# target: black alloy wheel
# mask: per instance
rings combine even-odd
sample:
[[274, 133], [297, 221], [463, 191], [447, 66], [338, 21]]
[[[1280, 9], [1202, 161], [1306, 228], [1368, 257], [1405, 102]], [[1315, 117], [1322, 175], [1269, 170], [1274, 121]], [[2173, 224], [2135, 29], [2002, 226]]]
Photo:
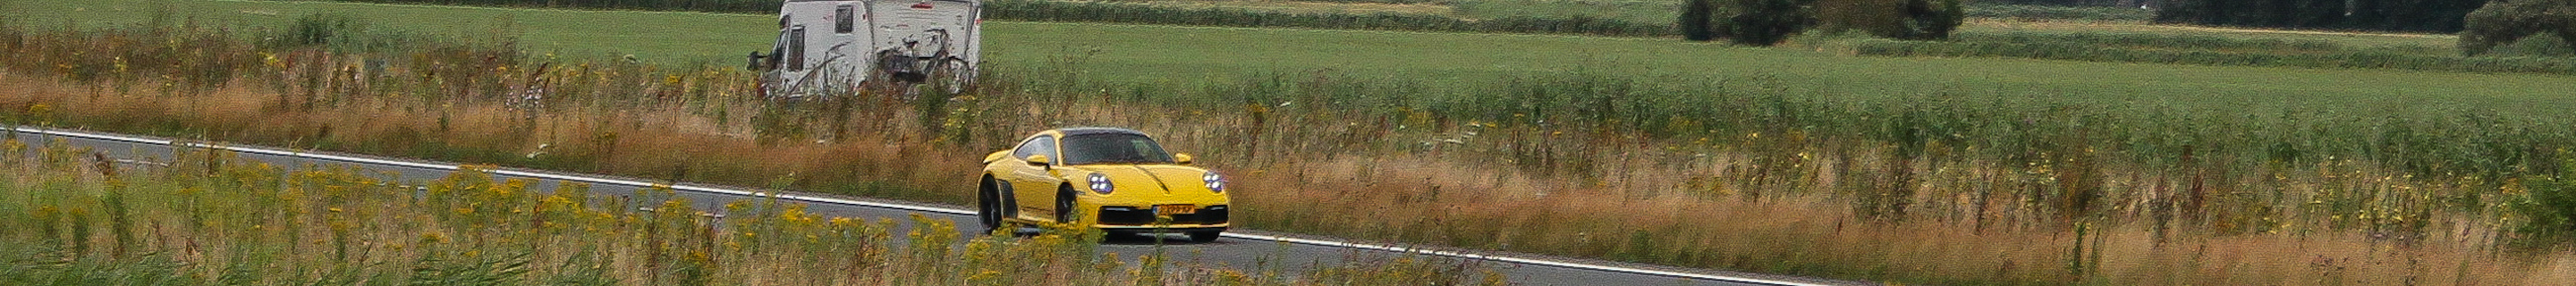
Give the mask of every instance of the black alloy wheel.
[[1003, 226], [1002, 220], [1004, 211], [1002, 207], [1000, 184], [997, 180], [987, 176], [982, 181], [979, 187], [978, 208], [977, 217], [988, 233]]

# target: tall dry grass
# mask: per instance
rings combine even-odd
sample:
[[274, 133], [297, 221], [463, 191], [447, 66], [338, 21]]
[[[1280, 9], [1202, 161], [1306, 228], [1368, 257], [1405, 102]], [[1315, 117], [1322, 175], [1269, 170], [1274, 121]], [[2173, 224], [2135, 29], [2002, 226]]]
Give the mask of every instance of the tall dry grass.
[[[1992, 210], [1987, 214], [1915, 214], [1919, 217], [1958, 217], [1890, 223], [1861, 219], [1838, 194], [1758, 194], [1763, 187], [1711, 183], [1710, 177], [1738, 176], [1724, 160], [1677, 165], [1636, 156], [1595, 167], [1608, 175], [1592, 180], [1532, 174], [1511, 166], [1458, 159], [1465, 152], [1416, 154], [1269, 159], [1259, 163], [1209, 160], [1211, 167], [1227, 171], [1245, 191], [1232, 193], [1247, 210], [1239, 217], [1245, 227], [1675, 265], [1838, 277], [1889, 278], [1932, 283], [2052, 284], [2099, 281], [2121, 284], [2193, 284], [2214, 282], [2293, 285], [2402, 280], [2444, 284], [2552, 284], [2570, 279], [2541, 268], [2567, 256], [2520, 257], [2493, 252], [2491, 227], [2468, 225], [2410, 242], [2376, 238], [2371, 233], [2315, 230], [2228, 235], [2157, 232], [2139, 222], [2103, 221], [2083, 245], [2102, 253], [2071, 251], [2079, 244], [2065, 227], [1994, 222], [2046, 221], [2039, 217], [2008, 218], [2010, 211]], [[923, 144], [907, 132], [861, 132], [831, 140], [762, 144], [747, 135], [709, 132], [707, 119], [681, 114], [632, 113], [536, 119], [557, 124], [532, 127], [509, 119], [515, 116], [495, 106], [413, 111], [356, 103], [316, 113], [253, 114], [266, 96], [255, 91], [222, 91], [176, 100], [81, 96], [77, 85], [9, 77], [5, 85], [38, 96], [0, 99], [6, 102], [42, 102], [61, 114], [99, 114], [201, 124], [212, 134], [285, 134], [309, 141], [441, 144], [452, 150], [489, 150], [534, 156], [598, 156], [595, 172], [664, 179], [757, 184], [849, 194], [952, 202], [964, 200], [966, 181], [953, 174], [973, 174], [979, 150]], [[1228, 135], [1186, 125], [1248, 121], [1236, 116], [1209, 114], [1187, 122], [1131, 114], [1109, 106], [1068, 107], [1066, 112], [1102, 125], [1143, 126], [1164, 132], [1180, 151], [1234, 147], [1203, 145]], [[501, 140], [465, 132], [401, 135], [439, 125], [437, 113], [446, 113], [451, 130], [523, 130], [532, 136]], [[2011, 202], [1977, 202], [1967, 194], [1926, 192], [1924, 205], [2002, 204], [1994, 208], [2029, 207]], [[1855, 181], [1818, 173], [1818, 182]], [[389, 141], [382, 138], [415, 138], [418, 142]], [[2073, 271], [2078, 262], [2093, 270]]]
[[1032, 237], [988, 236], [960, 239], [953, 222], [913, 215], [905, 232], [891, 218], [826, 217], [806, 211], [803, 204], [761, 200], [732, 201], [720, 209], [700, 210], [667, 188], [647, 188], [631, 194], [598, 194], [577, 183], [539, 191], [527, 180], [495, 181], [479, 166], [433, 180], [408, 181], [349, 168], [288, 168], [238, 159], [223, 150], [189, 149], [155, 164], [125, 164], [67, 144], [32, 144], [11, 138], [0, 141], [0, 198], [0, 228], [42, 230], [0, 232], [0, 268], [0, 284], [56, 284], [238, 285], [243, 284], [580, 285], [1021, 285], [1309, 285], [1464, 284], [1497, 285], [1501, 278], [1473, 263], [1421, 257], [1356, 258], [1303, 270], [1229, 268], [1179, 260], [1159, 252], [1130, 258], [1096, 252], [1098, 231], [1055, 225]]
[[[1246, 205], [1304, 205], [1293, 212], [1245, 212], [1246, 224], [1303, 232], [1340, 233], [1432, 243], [1666, 264], [1839, 277], [1890, 277], [1931, 284], [2073, 284], [2173, 285], [2190, 284], [2269, 285], [2475, 284], [2542, 285], [2565, 283], [2576, 276], [2550, 270], [2572, 259], [2564, 254], [2525, 256], [2498, 252], [2489, 241], [2493, 227], [2468, 225], [2408, 242], [2365, 233], [2335, 232], [2218, 235], [2158, 231], [2142, 222], [2089, 221], [2090, 235], [2078, 236], [2068, 230], [2045, 226], [1977, 226], [1974, 219], [1877, 222], [1856, 216], [1846, 203], [1830, 196], [1790, 195], [1755, 201], [1742, 196], [1676, 193], [1689, 179], [1666, 174], [1641, 174], [1617, 180], [1645, 186], [1606, 186], [1520, 177], [1485, 166], [1445, 163], [1439, 156], [1402, 156], [1299, 163], [1286, 171], [1256, 170], [1235, 177], [1246, 191], [1235, 196]], [[1676, 169], [1639, 164], [1634, 171], [1659, 173]], [[1938, 202], [1939, 196], [1925, 196], [1926, 205], [1974, 202]]]

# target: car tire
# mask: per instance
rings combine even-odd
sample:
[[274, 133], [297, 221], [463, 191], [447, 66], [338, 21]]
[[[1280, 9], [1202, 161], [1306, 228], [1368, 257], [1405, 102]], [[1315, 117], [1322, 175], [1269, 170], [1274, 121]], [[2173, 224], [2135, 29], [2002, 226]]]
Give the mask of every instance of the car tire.
[[1192, 241], [1198, 243], [1210, 243], [1214, 242], [1221, 237], [1222, 231], [1220, 230], [1210, 230], [1208, 231], [1197, 231], [1189, 232], [1188, 234]]
[[978, 209], [977, 213], [978, 219], [987, 233], [1003, 227], [1003, 216], [1006, 212], [1004, 208], [1001, 184], [990, 176], [985, 176], [980, 183], [978, 193]]
[[1073, 218], [1076, 205], [1074, 199], [1077, 194], [1069, 185], [1062, 185], [1057, 193], [1055, 205], [1055, 218], [1060, 223], [1071, 223], [1075, 221]]

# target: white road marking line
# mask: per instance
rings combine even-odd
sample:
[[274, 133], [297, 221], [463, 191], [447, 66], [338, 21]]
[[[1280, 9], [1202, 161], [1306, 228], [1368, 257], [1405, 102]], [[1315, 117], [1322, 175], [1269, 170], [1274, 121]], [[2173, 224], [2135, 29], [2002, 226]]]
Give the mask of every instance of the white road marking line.
[[1825, 286], [1827, 285], [1785, 281], [1688, 273], [1580, 263], [1529, 258], [1464, 253], [1453, 251], [1431, 250], [1380, 244], [1371, 244], [1246, 234], [1227, 233], [1223, 236], [1257, 240], [1278, 241], [1331, 247], [1363, 249], [1479, 260], [1488, 260], [1566, 268], [1696, 279], [1789, 286]]
[[[1240, 239], [1285, 242], [1330, 247], [1372, 250], [1479, 260], [1487, 260], [1554, 267], [1696, 279], [1789, 286], [1826, 286], [1821, 284], [1677, 272], [1517, 257], [1464, 253], [1454, 251], [1432, 250], [1381, 244], [1373, 244], [1236, 233], [1225, 233], [1221, 236]], [[843, 199], [772, 193], [616, 179], [574, 176], [501, 169], [486, 170], [499, 175], [638, 187], [669, 187], [675, 190], [753, 197], [773, 197], [778, 199], [959, 215], [974, 215], [974, 211], [930, 206], [871, 202]], [[452, 171], [461, 169], [456, 165], [425, 163], [245, 147], [198, 143], [190, 143], [107, 134], [19, 126], [9, 128], [13, 131], [134, 143], [228, 150], [238, 152], [369, 164]]]

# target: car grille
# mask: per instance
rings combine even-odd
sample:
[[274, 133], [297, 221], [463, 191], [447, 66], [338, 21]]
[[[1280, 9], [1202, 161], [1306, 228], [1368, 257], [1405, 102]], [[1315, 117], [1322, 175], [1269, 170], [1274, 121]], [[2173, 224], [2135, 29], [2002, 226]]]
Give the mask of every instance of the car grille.
[[1209, 206], [1209, 207], [1199, 210], [1193, 214], [1181, 215], [1173, 215], [1173, 223], [1178, 224], [1222, 224], [1227, 222], [1228, 216], [1226, 206]]
[[1098, 224], [1109, 225], [1140, 225], [1152, 223], [1155, 219], [1150, 210], [1131, 207], [1103, 207], [1099, 213]]
[[[1154, 224], [1156, 219], [1150, 208], [1110, 206], [1100, 208], [1098, 223], [1104, 225], [1149, 225]], [[1202, 208], [1193, 214], [1173, 215], [1171, 224], [1222, 224], [1228, 221], [1228, 206], [1219, 205]]]

